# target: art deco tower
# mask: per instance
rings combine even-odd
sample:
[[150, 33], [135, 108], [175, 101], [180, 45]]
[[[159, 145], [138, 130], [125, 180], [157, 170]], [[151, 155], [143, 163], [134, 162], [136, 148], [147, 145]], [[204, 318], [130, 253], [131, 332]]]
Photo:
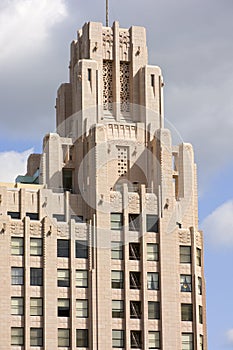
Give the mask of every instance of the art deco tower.
[[16, 185], [3, 184], [0, 188], [0, 206], [1, 288], [0, 323], [1, 349], [29, 349], [36, 346], [39, 350], [87, 348], [91, 350], [130, 349], [197, 350], [207, 350], [206, 329], [205, 285], [203, 265], [203, 235], [198, 229], [197, 185], [193, 150], [191, 144], [172, 145], [171, 132], [164, 127], [163, 96], [163, 80], [160, 67], [148, 65], [148, 59], [145, 28], [139, 27], [121, 29], [116, 21], [112, 28], [89, 22], [78, 33], [78, 40], [71, 43], [70, 82], [60, 85], [56, 104], [57, 118], [57, 132], [45, 135], [42, 155], [29, 156], [27, 176], [18, 177]]

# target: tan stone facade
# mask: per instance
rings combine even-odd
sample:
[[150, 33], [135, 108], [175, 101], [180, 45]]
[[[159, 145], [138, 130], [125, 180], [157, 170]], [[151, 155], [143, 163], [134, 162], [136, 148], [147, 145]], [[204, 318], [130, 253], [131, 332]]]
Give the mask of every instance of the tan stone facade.
[[[122, 28], [115, 22], [112, 28], [104, 27], [99, 23], [87, 23], [78, 34], [78, 40], [71, 43], [70, 81], [59, 88], [56, 106], [57, 110], [57, 132], [45, 135], [42, 155], [32, 155], [29, 159], [26, 183], [0, 185], [0, 236], [1, 262], [0, 349], [73, 349], [108, 350], [118, 348], [124, 349], [207, 350], [205, 290], [203, 251], [203, 235], [198, 229], [197, 186], [195, 165], [192, 146], [188, 144], [172, 145], [171, 132], [164, 128], [163, 101], [163, 80], [160, 68], [148, 65], [145, 29], [140, 27]], [[29, 178], [35, 179], [34, 173], [38, 173], [40, 185], [30, 184]]]

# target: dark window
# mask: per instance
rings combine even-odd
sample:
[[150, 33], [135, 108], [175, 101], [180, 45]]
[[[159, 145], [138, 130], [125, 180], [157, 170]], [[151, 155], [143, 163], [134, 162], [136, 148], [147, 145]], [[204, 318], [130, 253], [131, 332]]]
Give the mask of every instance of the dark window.
[[155, 77], [153, 73], [151, 76], [151, 86], [154, 87], [155, 85]]
[[73, 173], [71, 169], [64, 169], [63, 167], [63, 189], [66, 191], [72, 191], [73, 187]]
[[69, 299], [58, 299], [58, 317], [70, 317], [70, 304]]
[[180, 246], [180, 263], [191, 263], [191, 246]]
[[14, 285], [23, 285], [24, 283], [24, 269], [21, 267], [12, 267], [11, 270], [11, 284]]
[[57, 284], [58, 287], [69, 287], [70, 285], [69, 270], [67, 269], [58, 269], [57, 276], [58, 277]]
[[91, 81], [91, 69], [88, 69], [88, 81], [92, 82]]
[[77, 329], [76, 332], [76, 347], [82, 347], [80, 348], [84, 347], [87, 348], [88, 346], [88, 330], [86, 329]]
[[139, 289], [141, 288], [140, 273], [141, 272], [130, 272], [130, 289]]
[[41, 268], [30, 268], [30, 285], [33, 286], [42, 286], [43, 284], [43, 269]]
[[130, 318], [139, 319], [141, 318], [141, 302], [139, 301], [130, 301]]
[[83, 217], [84, 216], [75, 215], [71, 215], [71, 219], [75, 220], [76, 223], [83, 223], [84, 222]]
[[140, 243], [129, 243], [129, 259], [132, 260], [140, 260]]
[[8, 211], [7, 214], [8, 215], [13, 219], [20, 219], [20, 212], [14, 212]]
[[140, 215], [136, 214], [129, 214], [129, 230], [132, 231], [140, 231]]
[[32, 213], [28, 212], [27, 211], [26, 216], [30, 218], [30, 220], [39, 220], [39, 214], [37, 213]]
[[191, 292], [192, 290], [192, 276], [190, 275], [180, 275], [180, 288], [181, 292]]
[[142, 348], [142, 335], [141, 331], [131, 331], [131, 348]]
[[59, 222], [65, 222], [65, 215], [61, 214], [53, 214], [53, 218], [57, 220]]
[[66, 328], [61, 328], [59, 329], [58, 330], [58, 347], [69, 347], [70, 345], [70, 330]]
[[32, 347], [36, 346], [41, 347], [43, 346], [43, 329], [41, 328], [30, 328], [30, 346]]
[[88, 257], [88, 248], [87, 241], [81, 240], [76, 240], [75, 242], [76, 254], [76, 258], [82, 258], [87, 259]]
[[113, 272], [112, 270], [112, 288], [117, 289], [122, 289], [124, 288], [123, 271], [114, 270]]
[[18, 346], [23, 346], [24, 344], [24, 328], [20, 327], [12, 327], [11, 330], [11, 345]]
[[159, 302], [149, 301], [148, 304], [148, 319], [160, 319], [160, 304]]
[[112, 300], [112, 317], [115, 318], [124, 318], [124, 301], [122, 300]]
[[64, 257], [68, 258], [69, 256], [69, 240], [58, 239], [57, 242], [57, 257]]
[[203, 324], [203, 308], [200, 304], [199, 306], [199, 323], [202, 324]]
[[193, 321], [193, 305], [191, 304], [181, 304], [181, 320], [184, 321]]
[[158, 216], [156, 215], [146, 215], [146, 226], [147, 232], [158, 232]]

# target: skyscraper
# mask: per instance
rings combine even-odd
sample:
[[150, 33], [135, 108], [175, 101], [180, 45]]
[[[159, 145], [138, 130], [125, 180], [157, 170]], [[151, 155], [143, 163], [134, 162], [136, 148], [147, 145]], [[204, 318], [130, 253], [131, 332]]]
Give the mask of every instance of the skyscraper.
[[4, 184], [0, 188], [0, 205], [1, 289], [0, 321], [1, 349], [28, 349], [35, 347], [42, 349], [66, 349], [87, 348], [91, 350], [127, 349], [207, 350], [206, 329], [205, 285], [203, 262], [203, 234], [198, 229], [198, 218], [196, 168], [192, 146], [186, 143], [172, 144], [171, 131], [164, 127], [163, 94], [163, 79], [160, 67], [148, 65], [148, 59], [145, 28], [133, 26], [129, 29], [121, 29], [116, 21], [112, 27], [105, 27], [100, 23], [89, 22], [78, 33], [78, 40], [71, 43], [70, 82], [59, 86], [56, 103], [57, 131], [44, 136], [42, 155], [33, 154], [29, 158], [26, 176], [19, 176], [14, 185]]

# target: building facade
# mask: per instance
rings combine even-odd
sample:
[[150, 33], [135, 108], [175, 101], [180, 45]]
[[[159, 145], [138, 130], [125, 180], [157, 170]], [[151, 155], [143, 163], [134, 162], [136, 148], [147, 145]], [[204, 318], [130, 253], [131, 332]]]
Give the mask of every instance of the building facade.
[[145, 28], [133, 26], [129, 29], [122, 29], [116, 21], [111, 28], [98, 23], [89, 22], [79, 31], [77, 40], [71, 43], [70, 82], [59, 86], [56, 103], [57, 132], [45, 135], [42, 154], [29, 156], [27, 175], [18, 177], [16, 184], [0, 184], [0, 238], [1, 260], [0, 349], [73, 349], [108, 350], [118, 348], [124, 349], [207, 350], [205, 288], [203, 250], [203, 234], [198, 228], [197, 186], [196, 171], [192, 146], [186, 143], [173, 146], [170, 130], [164, 128], [163, 93], [163, 79], [160, 67], [148, 65], [148, 58]]

